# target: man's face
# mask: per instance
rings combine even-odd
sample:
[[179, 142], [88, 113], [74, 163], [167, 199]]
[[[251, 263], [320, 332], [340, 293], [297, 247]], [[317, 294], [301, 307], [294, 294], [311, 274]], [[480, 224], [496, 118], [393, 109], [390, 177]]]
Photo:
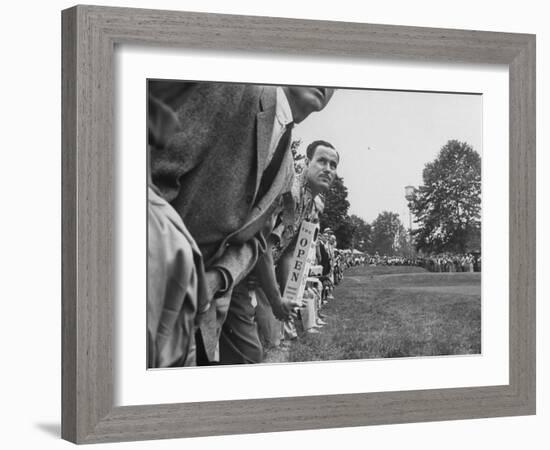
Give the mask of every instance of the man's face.
[[333, 149], [327, 146], [319, 145], [316, 148], [311, 160], [307, 162], [307, 168], [306, 175], [308, 184], [314, 193], [326, 192], [332, 184], [336, 176], [336, 172], [339, 160], [337, 152]]
[[327, 105], [334, 93], [334, 88], [285, 86], [284, 90], [292, 111], [294, 120], [297, 124], [306, 118], [313, 112], [317, 112], [322, 110]]

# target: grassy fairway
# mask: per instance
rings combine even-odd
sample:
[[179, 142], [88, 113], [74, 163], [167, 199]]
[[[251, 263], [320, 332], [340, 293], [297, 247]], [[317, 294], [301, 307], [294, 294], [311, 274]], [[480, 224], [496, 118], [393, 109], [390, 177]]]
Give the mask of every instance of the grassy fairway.
[[480, 273], [431, 273], [417, 267], [360, 267], [347, 270], [344, 279], [334, 292], [335, 300], [323, 308], [327, 323], [318, 334], [302, 336], [290, 346], [289, 361], [307, 361], [469, 354], [479, 354], [481, 350], [481, 330]]

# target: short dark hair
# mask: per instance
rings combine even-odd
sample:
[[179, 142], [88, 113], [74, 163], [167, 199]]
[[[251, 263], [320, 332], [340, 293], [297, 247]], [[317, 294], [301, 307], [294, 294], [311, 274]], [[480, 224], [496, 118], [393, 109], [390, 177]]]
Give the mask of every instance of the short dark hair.
[[327, 147], [333, 149], [336, 153], [339, 161], [339, 154], [337, 150], [335, 149], [333, 145], [326, 141], [322, 140], [316, 140], [309, 144], [306, 150], [306, 155], [308, 160], [311, 161], [314, 156], [316, 150], [318, 146], [322, 146]]

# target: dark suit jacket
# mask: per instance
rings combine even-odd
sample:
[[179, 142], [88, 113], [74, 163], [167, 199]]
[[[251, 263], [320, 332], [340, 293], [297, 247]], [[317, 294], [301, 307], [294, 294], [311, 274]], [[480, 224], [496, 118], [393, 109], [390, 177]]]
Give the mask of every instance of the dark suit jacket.
[[[178, 212], [197, 243], [203, 255], [206, 269], [217, 267], [223, 268], [231, 277], [231, 287], [242, 280], [253, 268], [260, 254], [265, 251], [266, 243], [262, 230], [276, 207], [276, 199], [282, 192], [290, 190], [294, 172], [291, 152], [287, 151], [271, 186], [261, 198], [256, 198], [261, 178], [266, 166], [266, 160], [274, 122], [276, 102], [276, 88], [268, 86], [236, 85], [217, 83], [196, 83], [182, 90], [182, 98], [178, 113], [181, 128], [161, 150], [150, 152], [152, 180], [162, 194]], [[229, 304], [230, 291], [225, 301], [218, 299], [218, 307]]]
[[320, 264], [323, 268], [322, 274], [323, 276], [327, 276], [330, 272], [331, 268], [331, 264], [330, 257], [326, 248], [325, 244], [322, 242], [319, 243], [320, 260]]

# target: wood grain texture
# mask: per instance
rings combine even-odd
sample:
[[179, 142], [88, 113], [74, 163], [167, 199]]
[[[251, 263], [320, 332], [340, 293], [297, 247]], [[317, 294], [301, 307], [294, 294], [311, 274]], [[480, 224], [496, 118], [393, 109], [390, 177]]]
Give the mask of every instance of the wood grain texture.
[[[83, 6], [63, 11], [62, 30], [63, 134], [62, 143], [63, 237], [62, 350], [63, 356], [62, 437], [73, 442], [85, 443], [246, 433], [529, 414], [535, 413], [535, 39], [532, 35], [304, 20]], [[322, 56], [333, 58], [376, 58], [509, 65], [510, 78], [510, 384], [504, 386], [233, 401], [113, 407], [113, 346], [114, 282], [113, 237], [116, 196], [114, 191], [113, 166], [115, 159], [113, 119], [113, 55], [115, 43], [184, 47], [189, 49], [258, 52], [275, 55]]]
[[536, 350], [535, 342], [536, 332], [535, 300], [536, 270], [536, 139], [535, 42], [533, 38], [516, 56], [509, 66], [510, 78], [510, 192], [510, 282], [510, 384], [518, 389], [518, 396], [525, 401], [525, 406], [535, 412]]
[[68, 138], [63, 143], [64, 176], [68, 182], [63, 185], [63, 216], [72, 227], [63, 238], [63, 247], [68, 255], [63, 261], [63, 281], [67, 277], [70, 290], [63, 292], [64, 327], [63, 340], [63, 400], [75, 405], [67, 415], [63, 414], [62, 435], [68, 439], [79, 442], [92, 433], [97, 423], [112, 410], [113, 391], [111, 355], [112, 351], [113, 259], [112, 245], [113, 225], [112, 78], [112, 59], [113, 45], [108, 36], [99, 29], [84, 8], [76, 7], [64, 13], [63, 41], [68, 51], [63, 58], [64, 83], [68, 85], [72, 96], [63, 100], [69, 104], [62, 127]]
[[77, 207], [76, 196], [76, 104], [77, 100], [76, 89], [76, 62], [77, 58], [76, 45], [76, 10], [73, 9], [62, 15], [62, 34], [64, 38], [62, 44], [62, 222], [62, 402], [62, 436], [72, 441], [76, 441], [76, 362], [77, 356], [76, 311], [77, 307], [76, 272], [77, 263], [76, 242], [76, 213]]

